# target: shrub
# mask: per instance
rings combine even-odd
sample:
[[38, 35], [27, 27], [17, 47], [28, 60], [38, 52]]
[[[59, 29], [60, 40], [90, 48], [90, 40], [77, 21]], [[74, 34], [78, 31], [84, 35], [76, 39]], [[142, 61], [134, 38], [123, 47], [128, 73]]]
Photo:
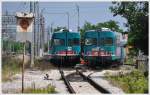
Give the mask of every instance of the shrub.
[[11, 80], [10, 77], [18, 72], [22, 71], [21, 70], [21, 63], [22, 61], [18, 59], [13, 58], [9, 56], [2, 56], [2, 81], [6, 81]]
[[44, 93], [42, 94], [46, 93], [44, 94], [53, 93], [58, 93], [55, 91], [55, 87], [50, 85], [46, 88], [31, 88], [25, 89], [25, 93]]
[[115, 85], [120, 87], [127, 93], [148, 93], [148, 80], [144, 75], [144, 74], [137, 70], [132, 71], [130, 74], [125, 75], [113, 76], [107, 76], [107, 79], [111, 80], [111, 82]]

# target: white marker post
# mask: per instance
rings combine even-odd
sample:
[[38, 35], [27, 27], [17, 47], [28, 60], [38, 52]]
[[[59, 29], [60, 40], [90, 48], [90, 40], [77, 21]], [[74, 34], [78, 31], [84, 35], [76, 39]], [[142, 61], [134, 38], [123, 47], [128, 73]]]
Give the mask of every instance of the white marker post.
[[32, 34], [33, 18], [34, 18], [33, 13], [28, 13], [18, 12], [17, 14], [16, 12], [17, 24], [17, 29], [18, 37], [17, 37], [20, 42], [23, 42], [23, 55], [22, 70], [22, 94], [24, 91], [24, 69], [25, 55], [25, 49], [26, 41], [30, 41], [28, 38], [28, 34], [31, 35]]

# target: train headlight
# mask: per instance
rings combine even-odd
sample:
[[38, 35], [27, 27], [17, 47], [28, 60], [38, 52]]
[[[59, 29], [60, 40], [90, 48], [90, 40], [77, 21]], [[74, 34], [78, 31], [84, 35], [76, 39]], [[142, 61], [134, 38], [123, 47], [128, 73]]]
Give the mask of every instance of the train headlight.
[[67, 49], [68, 51], [72, 51], [72, 47], [68, 47]]

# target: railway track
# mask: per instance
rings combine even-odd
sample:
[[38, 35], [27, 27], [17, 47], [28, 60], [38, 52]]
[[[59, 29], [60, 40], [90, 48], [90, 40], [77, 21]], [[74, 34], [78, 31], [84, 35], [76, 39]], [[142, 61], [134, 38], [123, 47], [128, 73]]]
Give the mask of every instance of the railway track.
[[[83, 74], [80, 70], [76, 69], [76, 72], [74, 72], [74, 76], [80, 77], [80, 79], [84, 79], [81, 81], [76, 81], [78, 82], [73, 81], [73, 82], [66, 76], [65, 75], [65, 74], [62, 68], [59, 68], [59, 71], [63, 80], [64, 80], [64, 82], [70, 94], [71, 93], [106, 93], [106, 94], [110, 93], [110, 92], [102, 87], [96, 83], [88, 76], [88, 77]], [[69, 78], [73, 79], [71, 80], [75, 79], [73, 76]], [[70, 73], [69, 75], [71, 75]]]
[[72, 87], [67, 79], [64, 74], [63, 70], [60, 68], [59, 67], [59, 71], [63, 80], [64, 80], [64, 82], [67, 87], [69, 92], [71, 93], [75, 93], [74, 89]]

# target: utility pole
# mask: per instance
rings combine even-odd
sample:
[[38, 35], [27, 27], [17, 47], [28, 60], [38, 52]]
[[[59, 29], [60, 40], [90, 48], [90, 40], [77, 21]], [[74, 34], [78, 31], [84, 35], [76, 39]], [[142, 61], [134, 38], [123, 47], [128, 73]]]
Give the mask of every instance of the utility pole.
[[[48, 54], [49, 54], [49, 48], [50, 48], [50, 44], [49, 44], [50, 41], [49, 41], [50, 40], [50, 31], [51, 31], [51, 34], [53, 29], [53, 22], [51, 23], [51, 27], [48, 27], [47, 50], [48, 50]], [[49, 30], [51, 30], [49, 31]]]
[[38, 9], [39, 5], [38, 7], [38, 2], [34, 2], [33, 5], [34, 9], [33, 7], [34, 12], [33, 10], [34, 16], [34, 58], [36, 55], [37, 57], [39, 53], [38, 46], [38, 31], [39, 33], [38, 28], [39, 30], [38, 26], [39, 22], [38, 21], [39, 17], [38, 19]]
[[44, 38], [45, 26], [45, 20], [43, 14], [42, 16], [42, 54], [43, 56], [44, 44]]
[[36, 28], [37, 32], [36, 33], [36, 37], [37, 39], [36, 38], [37, 42], [37, 56], [41, 55], [40, 54], [41, 49], [40, 46], [40, 17], [39, 8], [39, 4], [40, 3], [36, 2], [35, 1], [36, 7], [35, 6], [37, 17]]
[[23, 45], [23, 57], [22, 70], [22, 93], [24, 93], [24, 68], [25, 56], [25, 47], [26, 49], [25, 45], [26, 47], [26, 42], [24, 42]]
[[[43, 14], [42, 16], [43, 12], [43, 8], [40, 14], [40, 43], [41, 41], [40, 46], [40, 56], [43, 56], [44, 48], [44, 40], [45, 26], [45, 22]], [[47, 36], [48, 36], [48, 35], [47, 34]]]
[[33, 12], [32, 3], [31, 1], [30, 4], [30, 12]]
[[54, 31], [53, 28], [54, 22], [52, 22], [51, 25], [50, 37], [50, 39], [52, 39], [52, 35]]
[[80, 26], [79, 15], [80, 17], [79, 12], [79, 6], [76, 4], [78, 15], [78, 27], [77, 27], [79, 32], [80, 29]]
[[54, 23], [52, 21], [51, 26], [51, 34], [53, 31], [53, 25]]
[[[40, 56], [42, 57], [44, 50], [44, 20], [43, 13], [45, 9], [46, 8], [43, 8], [40, 13]], [[48, 35], [47, 34], [47, 36], [48, 36]]]
[[69, 12], [66, 12], [68, 19], [68, 31], [69, 29]]
[[[30, 65], [31, 69], [34, 65], [34, 30], [36, 29], [34, 29], [32, 33], [32, 37], [31, 48], [31, 67]], [[30, 2], [30, 12], [33, 12], [34, 14], [33, 9], [33, 2]], [[35, 26], [35, 17], [34, 19], [34, 24]], [[34, 26], [32, 27], [34, 28], [36, 27]]]
[[[49, 54], [49, 47], [50, 47], [50, 43], [49, 43], [50, 41], [49, 40], [50, 40], [50, 31], [51, 31], [51, 34], [53, 30], [53, 25], [54, 23], [53, 22], [51, 23], [51, 27], [48, 27], [48, 39], [47, 39], [47, 42], [48, 42], [48, 47], [47, 47], [48, 48], [48, 54]], [[49, 30], [51, 30], [49, 31]]]
[[47, 49], [49, 55], [49, 33], [50, 27], [48, 25], [48, 29], [47, 33], [48, 31], [47, 36]]

